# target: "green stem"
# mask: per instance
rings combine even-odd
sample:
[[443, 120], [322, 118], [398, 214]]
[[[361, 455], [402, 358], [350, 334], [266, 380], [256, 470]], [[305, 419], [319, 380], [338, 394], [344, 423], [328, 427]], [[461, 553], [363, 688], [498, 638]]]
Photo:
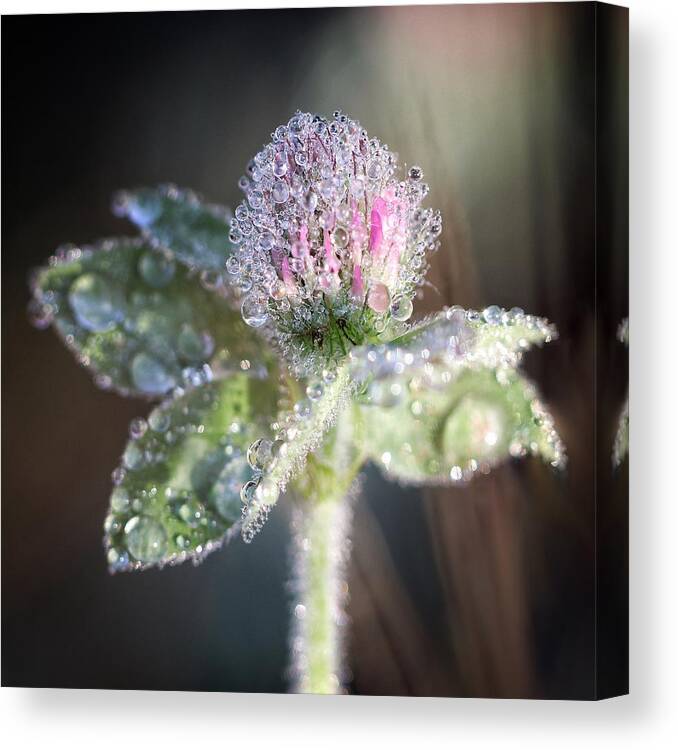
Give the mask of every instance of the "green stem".
[[304, 501], [295, 509], [292, 523], [293, 539], [295, 601], [293, 605], [292, 652], [293, 692], [331, 694], [341, 693], [344, 676], [342, 630], [346, 617], [344, 607], [348, 589], [344, 577], [345, 567], [349, 554], [348, 534], [352, 513], [349, 500], [337, 496]]

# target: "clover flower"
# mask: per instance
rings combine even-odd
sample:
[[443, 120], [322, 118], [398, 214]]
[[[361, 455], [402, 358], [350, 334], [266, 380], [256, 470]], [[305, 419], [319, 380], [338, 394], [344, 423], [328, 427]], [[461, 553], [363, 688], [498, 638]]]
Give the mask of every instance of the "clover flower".
[[417, 166], [399, 181], [395, 154], [338, 111], [331, 120], [300, 113], [275, 131], [272, 141], [254, 158], [240, 184], [247, 197], [234, 214], [173, 186], [127, 191], [115, 197], [114, 212], [131, 220], [142, 234], [58, 251], [31, 279], [30, 317], [40, 329], [52, 324], [82, 365], [93, 371], [96, 385], [122, 394], [159, 401], [145, 418], [134, 419], [113, 482], [103, 538], [111, 572], [140, 570], [202, 559], [238, 534], [250, 543], [285, 490], [293, 504], [293, 621], [291, 651], [293, 690], [313, 692], [339, 692], [345, 679], [342, 663], [351, 503], [358, 494], [360, 472], [367, 461], [376, 464], [387, 477], [409, 485], [462, 485], [507, 460], [536, 454], [555, 469], [566, 466], [565, 448], [537, 389], [519, 370], [524, 351], [557, 338], [555, 328], [547, 320], [492, 304], [480, 312], [453, 306], [411, 323], [415, 290], [423, 283], [430, 252], [439, 247], [440, 214], [421, 205], [428, 191]]
[[376, 139], [370, 139], [360, 123], [337, 111], [331, 120], [298, 111], [287, 124], [276, 129], [269, 144], [253, 158], [239, 184], [247, 198], [236, 208], [229, 239], [238, 247], [227, 266], [234, 286], [243, 297], [241, 305], [243, 319], [249, 326], [265, 329], [297, 374], [319, 371], [336, 362], [353, 346], [388, 339], [412, 313], [412, 298], [427, 269], [427, 254], [437, 247], [442, 224], [439, 213], [420, 206], [428, 191], [420, 167], [410, 167], [405, 180], [396, 179], [397, 156]]

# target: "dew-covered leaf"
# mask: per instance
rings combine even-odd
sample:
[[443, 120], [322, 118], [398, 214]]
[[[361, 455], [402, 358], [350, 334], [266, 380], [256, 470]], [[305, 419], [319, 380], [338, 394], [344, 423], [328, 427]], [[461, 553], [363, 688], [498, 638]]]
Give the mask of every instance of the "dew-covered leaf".
[[130, 439], [123, 453], [120, 466], [113, 472], [114, 487], [105, 524], [105, 543], [109, 565], [112, 571], [141, 569], [153, 565], [175, 564], [190, 559], [197, 562], [231, 536], [241, 517], [241, 487], [254, 475], [248, 461], [248, 446], [269, 424], [276, 411], [277, 390], [271, 381], [262, 381], [242, 373], [203, 385], [156, 407], [146, 420], [138, 418], [130, 425]]
[[566, 460], [563, 445], [555, 430], [552, 419], [537, 395], [535, 387], [513, 369], [492, 370], [480, 368], [476, 370], [467, 369], [445, 384], [432, 388], [416, 377], [393, 376], [384, 381], [383, 397], [360, 407], [364, 425], [365, 448], [371, 458], [387, 474], [404, 483], [421, 484], [436, 484], [467, 481], [478, 471], [485, 473], [506, 458], [534, 454], [555, 467], [562, 468]]
[[164, 253], [153, 249], [140, 239], [125, 238], [104, 241], [93, 247], [71, 248], [50, 259], [49, 265], [37, 271], [33, 278], [32, 316], [39, 328], [52, 323], [82, 364], [94, 371], [97, 384], [104, 388], [113, 388], [124, 395], [159, 397], [176, 387], [209, 380], [211, 375], [251, 368], [262, 374], [265, 346], [244, 324], [239, 313], [231, 309], [223, 297], [206, 292], [196, 275]]
[[442, 384], [466, 369], [491, 368], [517, 368], [524, 352], [532, 346], [550, 342], [557, 337], [556, 329], [544, 319], [525, 314], [521, 309], [514, 308], [508, 312], [496, 306], [491, 306], [480, 312], [452, 307], [416, 324], [406, 333], [387, 344], [360, 347], [352, 353], [352, 376], [361, 382], [377, 381], [391, 376], [406, 373], [412, 375], [419, 374], [435, 387]]
[[146, 238], [156, 247], [170, 250], [179, 261], [192, 268], [212, 273], [213, 283], [219, 286], [218, 276], [225, 273], [226, 263], [232, 252], [232, 246], [229, 240], [231, 213], [227, 208], [202, 202], [196, 194], [189, 190], [181, 189], [171, 185], [122, 191], [115, 196], [113, 208], [116, 215], [126, 217], [138, 227]]
[[272, 507], [290, 482], [304, 470], [309, 454], [319, 448], [336, 422], [339, 415], [349, 404], [354, 391], [354, 385], [351, 380], [350, 367], [345, 363], [332, 372], [327, 372], [322, 380], [308, 384], [304, 397], [300, 397], [290, 411], [279, 415], [276, 423], [277, 431], [274, 442], [265, 439], [257, 446], [253, 446], [257, 454], [263, 448], [263, 460], [253, 462], [260, 465], [261, 473], [257, 478], [244, 492], [245, 510], [242, 530], [243, 540], [250, 541], [263, 525]]

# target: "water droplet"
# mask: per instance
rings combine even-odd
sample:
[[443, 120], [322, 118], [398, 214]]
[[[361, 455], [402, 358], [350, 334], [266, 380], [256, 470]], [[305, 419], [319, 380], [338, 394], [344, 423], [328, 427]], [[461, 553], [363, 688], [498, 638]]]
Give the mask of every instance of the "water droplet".
[[310, 402], [306, 400], [303, 400], [294, 404], [294, 411], [297, 416], [301, 419], [305, 419], [309, 417], [311, 413], [312, 409]]
[[77, 278], [71, 286], [69, 293], [69, 302], [78, 323], [88, 330], [96, 332], [103, 332], [109, 330], [124, 319], [126, 303], [122, 289], [115, 283], [97, 274], [87, 273]]
[[156, 432], [165, 432], [169, 427], [171, 423], [171, 418], [169, 412], [160, 409], [156, 409], [150, 414], [148, 422], [151, 429]]
[[104, 530], [106, 534], [113, 535], [117, 534], [121, 528], [121, 524], [119, 520], [114, 515], [110, 514], [105, 517], [104, 523]]
[[231, 255], [228, 259], [226, 263], [226, 268], [229, 274], [233, 275], [237, 275], [240, 271], [240, 263], [238, 259], [235, 255]]
[[242, 487], [240, 491], [240, 495], [241, 501], [244, 505], [248, 505], [254, 498], [254, 494], [259, 483], [260, 479], [251, 479], [245, 483]]
[[489, 324], [493, 325], [497, 325], [501, 323], [502, 317], [502, 310], [498, 305], [493, 305], [484, 309], [483, 313], [483, 317], [485, 321]]
[[210, 491], [210, 500], [221, 517], [228, 522], [235, 523], [241, 516], [241, 501], [240, 490], [250, 473], [250, 469], [247, 460], [244, 456], [238, 456], [227, 463]]
[[110, 499], [111, 509], [116, 513], [124, 513], [130, 508], [130, 501], [129, 494], [126, 489], [118, 486], [113, 491], [111, 495], [111, 501]]
[[269, 506], [273, 505], [277, 502], [279, 495], [279, 489], [276, 483], [269, 479], [265, 479], [259, 483], [255, 491], [255, 497], [262, 505]]
[[413, 310], [413, 304], [410, 298], [406, 297], [400, 297], [392, 302], [390, 308], [390, 312], [393, 319], [400, 322], [406, 321], [411, 317]]
[[123, 453], [122, 462], [127, 469], [134, 470], [140, 467], [143, 463], [143, 452], [136, 443], [130, 442]]
[[132, 420], [130, 424], [129, 431], [130, 437], [134, 439], [139, 439], [145, 434], [148, 427], [148, 424], [145, 419], [139, 417]]
[[454, 482], [458, 482], [462, 480], [463, 476], [462, 468], [459, 466], [453, 466], [450, 470], [450, 479]]
[[135, 516], [126, 523], [124, 531], [129, 552], [137, 561], [153, 563], [161, 560], [166, 552], [168, 539], [164, 527], [156, 520], [147, 516]]
[[30, 323], [36, 328], [42, 330], [48, 327], [53, 321], [55, 314], [55, 309], [52, 305], [43, 303], [36, 299], [32, 299], [29, 303], [28, 308], [28, 315]]
[[245, 323], [250, 326], [256, 328], [263, 326], [266, 322], [268, 318], [268, 313], [265, 304], [251, 296], [244, 299], [241, 308], [242, 317]]
[[249, 447], [247, 453], [247, 461], [250, 467], [257, 471], [264, 471], [272, 465], [274, 458], [272, 451], [272, 441], [261, 438], [254, 441]]
[[136, 388], [143, 393], [155, 395], [165, 393], [176, 385], [176, 380], [167, 370], [165, 366], [151, 355], [141, 352], [136, 355], [133, 359], [130, 368], [132, 380]]
[[274, 203], [284, 203], [288, 200], [289, 196], [289, 189], [287, 184], [283, 181], [279, 181], [274, 184], [271, 193]]
[[308, 385], [306, 389], [306, 393], [308, 397], [311, 401], [316, 401], [321, 398], [324, 392], [324, 388], [322, 383], [317, 382]]
[[348, 244], [349, 240], [349, 233], [345, 228], [341, 227], [337, 227], [332, 234], [332, 238], [333, 242], [336, 247], [341, 249], [345, 248]]
[[179, 518], [192, 528], [198, 527], [205, 516], [205, 507], [195, 498], [190, 498], [178, 507], [178, 514]]
[[367, 299], [368, 306], [377, 313], [383, 313], [389, 308], [390, 296], [388, 289], [383, 283], [377, 282], [370, 288]]
[[117, 548], [109, 548], [107, 555], [107, 561], [111, 570], [116, 571], [126, 570], [129, 564], [129, 557], [127, 551]]
[[154, 288], [162, 288], [169, 284], [175, 273], [175, 264], [173, 260], [165, 254], [161, 252], [151, 251], [146, 251], [140, 258], [138, 266], [139, 274], [148, 285]]

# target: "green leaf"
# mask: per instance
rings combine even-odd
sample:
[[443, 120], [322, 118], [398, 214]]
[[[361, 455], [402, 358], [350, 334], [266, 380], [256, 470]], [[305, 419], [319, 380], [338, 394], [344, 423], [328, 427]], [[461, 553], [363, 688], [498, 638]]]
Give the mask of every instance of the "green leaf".
[[155, 250], [139, 239], [124, 238], [104, 241], [93, 247], [73, 248], [51, 259], [48, 266], [37, 271], [33, 279], [33, 320], [43, 327], [51, 322], [80, 362], [92, 370], [100, 387], [114, 389], [124, 395], [159, 397], [176, 387], [208, 381], [212, 375], [252, 368], [263, 375], [262, 357], [266, 357], [264, 344], [244, 324], [239, 313], [231, 309], [224, 298], [204, 290], [195, 274], [175, 262], [171, 256]]
[[105, 545], [111, 571], [138, 570], [155, 565], [174, 564], [190, 559], [197, 563], [231, 536], [241, 517], [241, 488], [254, 474], [248, 462], [248, 446], [268, 424], [276, 409], [277, 389], [268, 381], [260, 381], [243, 373], [190, 390], [174, 400], [168, 400], [154, 409], [147, 420], [135, 419], [130, 426], [130, 439], [124, 451], [120, 466], [112, 473], [115, 483], [105, 524]]
[[371, 458], [387, 474], [405, 483], [422, 484], [441, 484], [467, 481], [477, 472], [486, 473], [494, 466], [507, 458], [533, 454], [539, 455], [554, 467], [562, 468], [565, 463], [564, 447], [554, 428], [552, 419], [537, 396], [534, 386], [514, 370], [469, 369], [464, 371], [442, 388], [429, 388], [420, 379], [395, 376], [384, 384], [391, 399], [378, 405], [364, 405], [360, 407], [363, 419], [365, 448]]
[[507, 312], [496, 306], [491, 306], [480, 312], [452, 307], [416, 324], [406, 333], [387, 344], [361, 347], [351, 353], [353, 375], [358, 381], [366, 383], [406, 372], [411, 375], [420, 374], [432, 387], [443, 385], [465, 369], [492, 368], [516, 368], [520, 363], [523, 352], [533, 346], [553, 341], [557, 336], [556, 328], [543, 319], [526, 314], [517, 308]]
[[191, 268], [216, 272], [211, 283], [220, 284], [219, 275], [225, 272], [227, 260], [232, 253], [232, 245], [229, 240], [231, 213], [224, 207], [204, 203], [191, 191], [169, 186], [122, 191], [115, 196], [113, 208], [116, 215], [126, 217], [137, 226], [152, 244], [161, 249], [169, 249], [178, 260]]

